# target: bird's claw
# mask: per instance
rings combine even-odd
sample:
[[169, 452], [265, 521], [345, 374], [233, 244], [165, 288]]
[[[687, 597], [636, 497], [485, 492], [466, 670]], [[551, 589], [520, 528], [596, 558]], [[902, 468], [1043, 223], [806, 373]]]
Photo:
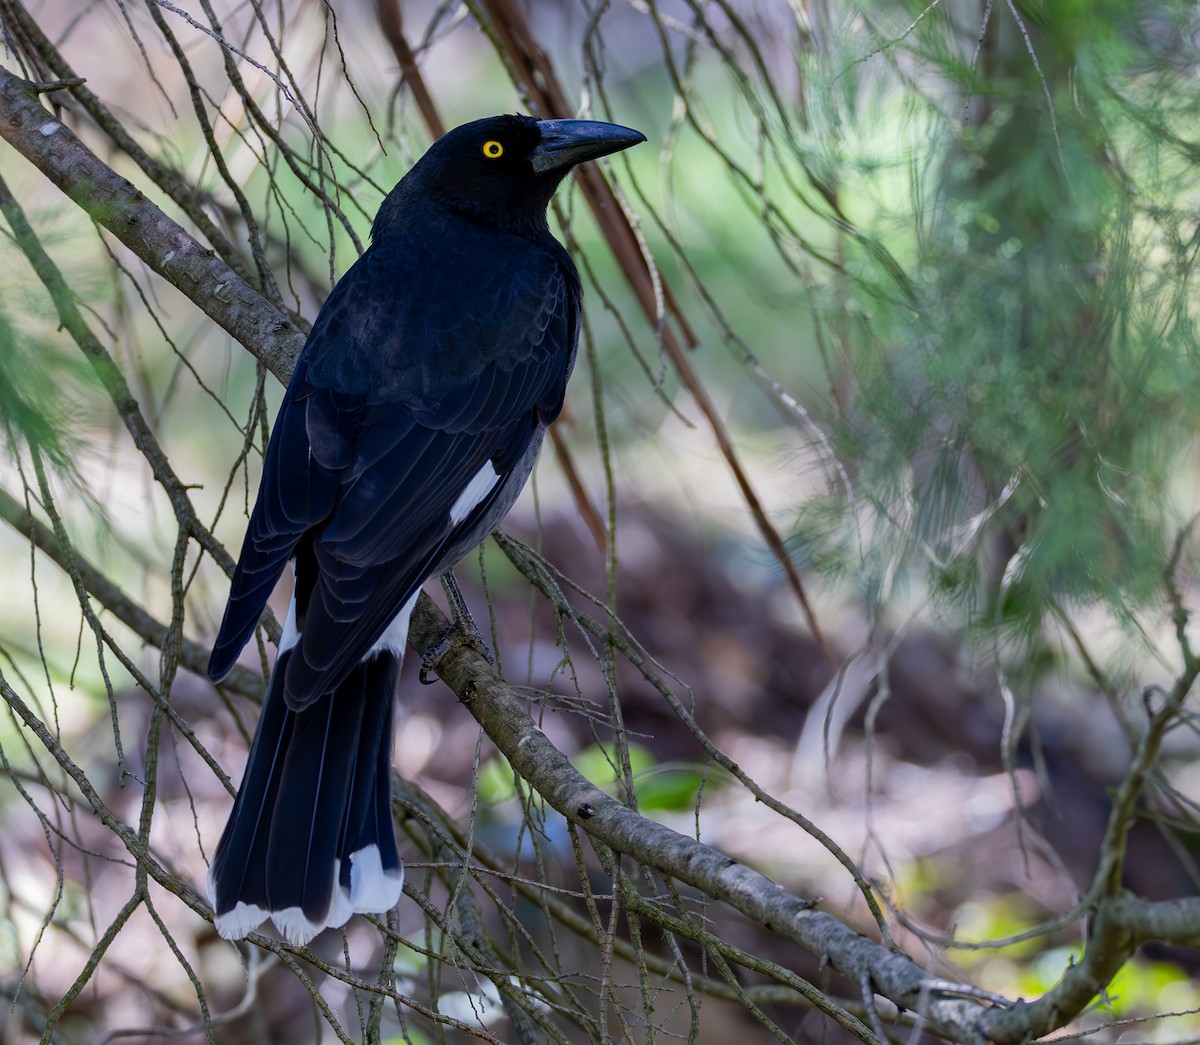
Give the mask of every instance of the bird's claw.
[[465, 646], [473, 649], [483, 657], [491, 667], [495, 667], [496, 663], [495, 657], [471, 618], [468, 616], [455, 619], [448, 630], [435, 644], [423, 652], [418, 678], [421, 684], [429, 685], [436, 681], [429, 677], [430, 673], [437, 674], [438, 665], [447, 654], [456, 647]]
[[423, 654], [419, 680], [423, 685], [433, 684], [428, 673], [435, 672], [444, 656], [457, 646], [466, 646], [473, 649], [485, 658], [490, 666], [495, 667], [496, 660], [473, 619], [462, 593], [452, 572], [448, 571], [440, 578], [452, 613], [452, 625], [443, 637]]

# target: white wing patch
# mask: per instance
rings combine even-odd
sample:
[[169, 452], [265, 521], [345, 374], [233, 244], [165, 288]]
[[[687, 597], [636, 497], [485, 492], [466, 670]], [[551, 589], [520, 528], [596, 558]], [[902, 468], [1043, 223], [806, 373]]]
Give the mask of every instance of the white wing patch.
[[489, 459], [468, 483], [450, 509], [450, 520], [453, 525], [457, 525], [464, 521], [470, 514], [494, 489], [501, 479]]
[[393, 654], [402, 660], [405, 652], [410, 621], [420, 590], [419, 588], [400, 610], [384, 632], [364, 657], [364, 662], [386, 651]]
[[297, 625], [297, 602], [294, 594], [291, 599], [287, 615], [278, 648], [278, 654], [282, 654], [296, 645], [301, 637]]

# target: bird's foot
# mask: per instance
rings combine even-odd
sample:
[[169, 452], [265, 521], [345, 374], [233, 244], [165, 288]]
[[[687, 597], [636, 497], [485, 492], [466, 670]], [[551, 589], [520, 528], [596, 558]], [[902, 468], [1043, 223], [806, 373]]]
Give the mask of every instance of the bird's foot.
[[486, 659], [490, 666], [495, 666], [495, 658], [490, 649], [473, 623], [468, 619], [455, 621], [441, 639], [422, 654], [420, 671], [418, 677], [421, 683], [429, 686], [436, 680], [430, 677], [430, 673], [437, 674], [437, 668], [441, 661], [451, 650], [460, 646], [467, 646], [472, 648]]
[[419, 681], [423, 684], [432, 684], [434, 680], [428, 676], [437, 673], [437, 667], [445, 655], [457, 646], [468, 646], [485, 658], [490, 666], [495, 667], [496, 659], [470, 614], [461, 591], [451, 573], [447, 572], [441, 579], [450, 605], [453, 619], [449, 629], [440, 640], [422, 654]]

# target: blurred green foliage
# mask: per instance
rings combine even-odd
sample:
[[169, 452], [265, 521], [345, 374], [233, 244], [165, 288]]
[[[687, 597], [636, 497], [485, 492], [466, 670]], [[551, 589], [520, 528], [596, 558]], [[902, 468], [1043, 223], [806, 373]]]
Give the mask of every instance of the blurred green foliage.
[[873, 600], [885, 601], [898, 580], [926, 584], [967, 623], [1033, 636], [1047, 613], [1065, 601], [1104, 602], [1119, 618], [1162, 598], [1162, 578], [1174, 537], [1193, 501], [1191, 491], [1173, 487], [1195, 432], [1200, 391], [1194, 335], [1194, 148], [1182, 136], [1200, 113], [1200, 89], [1162, 53], [1173, 27], [1188, 20], [1184, 4], [1161, 4], [1146, 12], [1121, 3], [1018, 5], [1023, 24], [996, 15], [985, 39], [954, 13], [933, 12], [900, 46], [909, 82], [859, 80], [860, 94], [844, 97], [846, 123], [872, 117], [861, 96], [900, 92], [911, 128], [934, 128], [923, 152], [913, 152], [908, 196], [876, 216], [881, 236], [891, 228], [914, 300], [897, 295], [894, 275], [861, 255], [850, 297], [824, 317], [831, 336], [845, 342], [853, 392], [831, 418], [835, 450], [849, 480], [801, 509], [794, 546], [802, 560], [839, 576], [856, 578]]
[[[1200, 1033], [1200, 987], [1184, 969], [1172, 962], [1139, 955], [1126, 964], [1098, 998], [1085, 1019], [1090, 1026], [1102, 1021], [1134, 1020], [1169, 1011], [1183, 1014], [1170, 1030], [1173, 1041], [1185, 1033]], [[970, 974], [972, 982], [1011, 997], [1039, 998], [1057, 984], [1068, 967], [1078, 961], [1084, 951], [1081, 943], [1047, 946], [1046, 936], [1037, 936], [1004, 946], [953, 951], [953, 962]], [[1009, 894], [974, 900], [955, 912], [959, 939], [982, 942], [1016, 936], [1036, 928], [1037, 921], [1025, 894]]]
[[[695, 808], [702, 788], [712, 788], [718, 785], [699, 765], [678, 763], [660, 764], [649, 749], [637, 743], [628, 743], [627, 748], [638, 807], [644, 814], [679, 812]], [[571, 760], [575, 768], [597, 786], [614, 795], [623, 794], [618, 753], [612, 744], [592, 744], [578, 752]], [[498, 754], [480, 766], [477, 787], [481, 801], [495, 807], [516, 797], [513, 772], [506, 759]], [[534, 795], [531, 800], [540, 803], [541, 799]]]
[[0, 305], [0, 423], [9, 462], [23, 461], [28, 467], [30, 452], [39, 455], [42, 463], [61, 476], [76, 479], [75, 461], [80, 445], [76, 398], [81, 383], [86, 382], [82, 359], [59, 341], [39, 340], [21, 331]]
[[[706, 775], [702, 766], [682, 763], [659, 764], [652, 751], [636, 742], [626, 744], [638, 808], [645, 814], [680, 812], [696, 807], [701, 789], [706, 784]], [[572, 760], [576, 768], [592, 782], [603, 789], [618, 795], [623, 794], [618, 753], [612, 744], [593, 744], [579, 752]]]

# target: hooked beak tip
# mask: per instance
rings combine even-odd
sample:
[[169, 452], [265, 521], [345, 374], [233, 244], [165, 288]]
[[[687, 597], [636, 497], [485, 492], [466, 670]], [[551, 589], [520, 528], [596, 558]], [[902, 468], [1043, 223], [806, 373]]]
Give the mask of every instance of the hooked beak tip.
[[600, 121], [578, 120], [539, 120], [541, 139], [530, 158], [534, 171], [540, 174], [556, 170], [561, 170], [626, 149], [647, 140], [645, 135], [635, 129]]

